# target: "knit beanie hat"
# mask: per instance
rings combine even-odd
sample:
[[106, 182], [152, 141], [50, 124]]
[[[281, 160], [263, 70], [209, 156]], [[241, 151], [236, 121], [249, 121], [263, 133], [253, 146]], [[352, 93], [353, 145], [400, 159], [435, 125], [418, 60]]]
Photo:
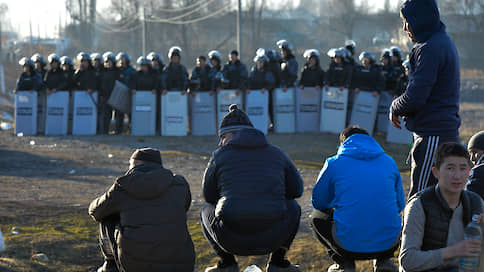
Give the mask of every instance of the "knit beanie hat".
[[162, 165], [162, 161], [160, 152], [158, 150], [151, 148], [143, 148], [141, 149], [137, 149], [132, 155], [130, 159], [138, 160], [146, 162], [151, 162], [156, 163]]
[[219, 133], [219, 137], [227, 133], [238, 131], [242, 129], [249, 128], [253, 128], [253, 124], [251, 122], [249, 118], [244, 111], [240, 110], [236, 104], [232, 104], [229, 108], [229, 111], [222, 120], [220, 126]]
[[468, 143], [468, 149], [477, 149], [484, 150], [484, 131], [481, 131], [472, 136]]

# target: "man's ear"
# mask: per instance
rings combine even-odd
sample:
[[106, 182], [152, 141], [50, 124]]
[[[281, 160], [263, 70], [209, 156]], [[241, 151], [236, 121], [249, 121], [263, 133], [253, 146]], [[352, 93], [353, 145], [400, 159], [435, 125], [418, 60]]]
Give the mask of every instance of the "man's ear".
[[438, 181], [440, 177], [440, 172], [438, 168], [434, 167], [432, 167], [432, 172], [434, 176]]

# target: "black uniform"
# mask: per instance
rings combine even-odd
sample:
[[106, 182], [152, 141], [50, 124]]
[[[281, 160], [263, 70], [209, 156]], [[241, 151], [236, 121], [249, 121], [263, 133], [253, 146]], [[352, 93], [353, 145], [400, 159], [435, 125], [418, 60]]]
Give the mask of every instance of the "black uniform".
[[65, 83], [66, 84], [66, 88], [67, 90], [71, 90], [75, 89], [75, 86], [73, 78], [74, 78], [74, 70], [70, 69], [71, 70], [64, 70], [62, 71], [62, 75], [63, 79], [62, 79]]
[[264, 68], [260, 69], [257, 69], [257, 67], [253, 67], [249, 78], [249, 89], [255, 90], [260, 89], [265, 89], [269, 90], [273, 88], [275, 82], [274, 77], [272, 73], [269, 69]]
[[354, 68], [352, 76], [351, 84], [351, 88], [354, 89], [358, 88], [363, 91], [375, 91], [379, 92], [383, 89], [384, 85], [384, 80], [382, 75], [381, 70], [378, 66], [374, 65], [366, 68], [361, 65], [359, 65]]
[[100, 96], [98, 105], [99, 117], [98, 116], [99, 123], [99, 127], [98, 131], [103, 134], [108, 134], [110, 121], [112, 117], [112, 113], [113, 109], [107, 102], [111, 94], [115, 84], [115, 80], [120, 80], [120, 72], [118, 68], [115, 67], [103, 69], [102, 76], [100, 77], [99, 88], [99, 96]]
[[136, 90], [159, 90], [160, 86], [159, 85], [159, 81], [156, 73], [151, 70], [147, 72], [146, 73], [140, 70], [136, 73], [134, 78], [130, 83], [130, 88]]
[[95, 72], [91, 66], [90, 68], [83, 70], [78, 70], [75, 72], [73, 77], [74, 87], [75, 90], [86, 90], [90, 89], [92, 90], [96, 90], [96, 76]]
[[162, 88], [168, 90], [179, 90], [183, 91], [188, 89], [188, 73], [186, 69], [183, 65], [179, 64], [178, 65], [174, 65], [170, 63], [164, 70], [163, 78], [162, 83]]
[[192, 71], [192, 73], [190, 79], [192, 87], [198, 91], [208, 91], [213, 90], [212, 88], [211, 69], [207, 64], [203, 69], [200, 67], [195, 67]]
[[342, 87], [349, 88], [351, 83], [352, 75], [352, 67], [350, 64], [344, 63], [338, 64], [333, 61], [332, 61], [326, 74], [326, 84], [332, 87]]
[[217, 90], [218, 88], [222, 88], [221, 76], [222, 72], [222, 67], [219, 65], [218, 65], [210, 68], [209, 75], [209, 77], [211, 81], [211, 89], [213, 90]]
[[247, 88], [248, 72], [246, 67], [245, 64], [241, 63], [239, 59], [235, 63], [229, 62], [225, 64], [222, 71], [225, 78], [229, 80], [228, 86], [225, 86], [229, 89], [238, 89], [243, 90]]
[[279, 60], [275, 59], [271, 59], [268, 64], [269, 68], [273, 74], [275, 81], [275, 86], [277, 86], [277, 87], [281, 85], [281, 63]]
[[323, 69], [318, 65], [311, 67], [310, 68], [308, 64], [306, 64], [303, 69], [301, 74], [301, 78], [299, 84], [305, 87], [312, 87], [319, 86], [321, 87], [324, 83], [325, 77], [325, 73]]
[[69, 90], [69, 81], [65, 80], [64, 73], [62, 70], [57, 68], [58, 69], [50, 69], [46, 74], [45, 80], [45, 84], [46, 88], [50, 90], [55, 89], [58, 91], [63, 90]]
[[104, 67], [98, 66], [100, 67], [94, 67], [93, 69], [95, 73], [96, 81], [96, 89], [100, 91], [100, 96], [102, 91], [101, 91], [103, 79], [104, 69], [105, 71]]
[[384, 79], [384, 85], [383, 90], [393, 93], [396, 87], [397, 81], [396, 75], [394, 74], [395, 70], [393, 65], [389, 64], [390, 65], [382, 65], [381, 67], [382, 75]]
[[287, 58], [283, 59], [283, 60], [281, 64], [281, 84], [280, 82], [281, 87], [292, 87], [294, 86], [297, 79], [298, 68], [298, 64], [294, 56], [292, 54], [287, 57]]

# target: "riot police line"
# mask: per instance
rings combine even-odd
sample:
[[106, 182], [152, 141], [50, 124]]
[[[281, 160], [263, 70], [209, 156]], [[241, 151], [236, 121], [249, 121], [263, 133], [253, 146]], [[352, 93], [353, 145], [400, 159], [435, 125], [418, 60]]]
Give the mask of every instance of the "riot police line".
[[[271, 129], [276, 133], [322, 132], [338, 133], [348, 125], [359, 125], [368, 131], [386, 133], [389, 142], [411, 143], [411, 133], [394, 129], [388, 121], [388, 110], [393, 98], [403, 93], [408, 82], [408, 61], [403, 61], [401, 50], [395, 46], [383, 51], [378, 64], [374, 53], [362, 52], [359, 56], [359, 64], [354, 59], [356, 45], [354, 41], [347, 41], [344, 47], [330, 49], [326, 54], [332, 59], [327, 71], [321, 68], [319, 51], [315, 49], [306, 50], [303, 55], [306, 60], [298, 81], [298, 64], [293, 53], [294, 49], [288, 41], [282, 39], [276, 43], [279, 50], [258, 49], [254, 58], [255, 65], [249, 72], [244, 64], [239, 60], [237, 51], [230, 52], [228, 62], [222, 66], [222, 56], [217, 50], [210, 51], [207, 57], [199, 56], [190, 76], [181, 62], [182, 48], [175, 46], [169, 49], [168, 56], [169, 62], [165, 64], [162, 56], [154, 52], [137, 59], [138, 72], [131, 66], [131, 56], [123, 52], [116, 55], [112, 52], [88, 54], [84, 52], [78, 54], [79, 67], [75, 71], [73, 59], [50, 54], [47, 61], [38, 53], [30, 58], [22, 58], [19, 63], [24, 69], [17, 83], [15, 105], [15, 133], [26, 135], [83, 135], [110, 134], [110, 124], [114, 122], [114, 133], [119, 134], [129, 130], [130, 135], [153, 136], [217, 135], [217, 125], [231, 104], [237, 104], [246, 111], [255, 127], [267, 134]], [[126, 118], [129, 126], [124, 127]], [[46, 70], [47, 63], [51, 68]]]

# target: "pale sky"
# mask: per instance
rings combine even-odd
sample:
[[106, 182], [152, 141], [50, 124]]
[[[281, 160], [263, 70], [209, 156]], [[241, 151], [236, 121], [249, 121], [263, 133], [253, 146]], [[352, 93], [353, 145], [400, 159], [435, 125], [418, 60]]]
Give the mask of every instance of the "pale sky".
[[[56, 37], [58, 32], [59, 17], [63, 26], [65, 23], [67, 14], [65, 6], [65, 0], [0, 0], [0, 3], [5, 3], [8, 5], [9, 9], [8, 15], [11, 20], [12, 25], [14, 29], [19, 31], [21, 36], [25, 37], [30, 35], [29, 18], [30, 17], [32, 24], [32, 32], [33, 36], [48, 37]], [[97, 0], [97, 9], [101, 10], [110, 5], [111, 0]], [[370, 5], [379, 8], [383, 7], [384, 0], [370, 0]], [[293, 0], [293, 5], [297, 5], [300, 0]], [[277, 0], [270, 1], [271, 2], [277, 3]]]

